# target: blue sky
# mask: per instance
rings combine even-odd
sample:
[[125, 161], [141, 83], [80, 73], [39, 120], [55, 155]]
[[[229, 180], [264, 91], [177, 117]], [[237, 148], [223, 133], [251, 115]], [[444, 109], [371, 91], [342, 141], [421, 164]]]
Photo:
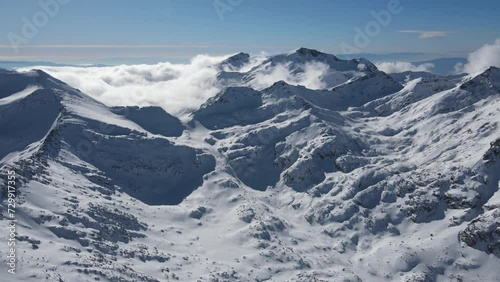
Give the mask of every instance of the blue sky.
[[[500, 37], [500, 1], [494, 0], [473, 1], [457, 0], [399, 0], [398, 13], [391, 13], [387, 4], [394, 0], [308, 0], [149, 0], [133, 1], [111, 0], [34, 0], [14, 1], [0, 0], [0, 60], [27, 60], [63, 62], [102, 63], [173, 61], [183, 61], [199, 53], [218, 55], [243, 51], [251, 53], [265, 52], [270, 53], [286, 52], [302, 46], [337, 54], [345, 52], [342, 43], [356, 47], [356, 52], [367, 53], [385, 53], [406, 52], [430, 54], [435, 57], [464, 56], [469, 52]], [[361, 46], [355, 44], [356, 27], [363, 30], [373, 22], [379, 25], [379, 30], [374, 29], [373, 35], [368, 36], [369, 42]], [[383, 10], [391, 14], [391, 19], [385, 27], [379, 24], [372, 14]], [[58, 3], [55, 13], [46, 13], [40, 3]], [[23, 27], [26, 31], [26, 20], [37, 28], [36, 32], [23, 34]], [[12, 47], [12, 42], [18, 47], [16, 52]]]

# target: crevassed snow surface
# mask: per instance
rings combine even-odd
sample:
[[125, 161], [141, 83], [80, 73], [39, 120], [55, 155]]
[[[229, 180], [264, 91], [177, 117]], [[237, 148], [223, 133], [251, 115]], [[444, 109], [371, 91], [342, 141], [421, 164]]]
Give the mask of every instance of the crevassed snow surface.
[[[18, 172], [17, 239], [18, 270], [8, 281], [405, 281], [500, 281], [500, 211], [499, 181], [500, 171], [500, 70], [494, 67], [471, 77], [437, 77], [422, 72], [387, 76], [366, 60], [343, 61], [332, 55], [302, 48], [291, 53], [270, 58], [246, 73], [234, 72], [250, 60], [246, 54], [241, 53], [221, 64], [221, 83], [225, 83], [224, 70], [234, 71], [232, 84], [193, 112], [187, 125], [156, 108], [110, 108], [40, 71], [25, 73], [0, 72], [0, 83], [17, 80], [21, 86], [8, 85], [1, 91], [4, 103], [0, 107], [0, 165], [3, 176], [9, 168]], [[325, 90], [313, 90], [280, 81], [262, 89], [250, 89], [252, 75], [265, 75], [276, 65], [286, 64], [299, 73], [307, 63], [325, 63], [337, 77]], [[5, 246], [0, 248], [0, 271], [7, 272]], [[6, 230], [6, 201], [2, 201], [1, 229]], [[1, 231], [0, 236], [5, 243], [8, 232]], [[29, 85], [34, 91], [18, 94]]]

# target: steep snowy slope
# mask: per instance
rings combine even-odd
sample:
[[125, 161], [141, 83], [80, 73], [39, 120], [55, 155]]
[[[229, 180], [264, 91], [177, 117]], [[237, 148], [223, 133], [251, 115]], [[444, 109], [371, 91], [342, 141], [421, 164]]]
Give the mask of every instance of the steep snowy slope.
[[[440, 77], [410, 73], [389, 77], [365, 60], [342, 61], [334, 56], [307, 49], [300, 49], [288, 54], [273, 57], [240, 76], [241, 80], [209, 100], [191, 115], [191, 121], [186, 125], [158, 108], [107, 108], [100, 103], [39, 71], [20, 74], [12, 72], [0, 72], [0, 142], [4, 143], [0, 165], [3, 176], [11, 168], [18, 174], [17, 237], [18, 273], [8, 281], [391, 281], [500, 281], [497, 269], [500, 262], [499, 208], [500, 144], [500, 70], [492, 67], [479, 75], [467, 77]], [[306, 62], [318, 62], [329, 66], [331, 87], [323, 90], [313, 90], [278, 80], [263, 89], [250, 89], [252, 75], [264, 76], [275, 65], [285, 64], [300, 75]], [[234, 73], [251, 60], [243, 53], [224, 61], [224, 68]], [[1, 229], [9, 224], [5, 217], [6, 201], [2, 201]], [[7, 251], [0, 247], [0, 258], [5, 261]], [[0, 271], [7, 271], [7, 264], [2, 260]], [[0, 234], [6, 240], [8, 232]]]
[[[105, 185], [112, 187], [116, 184], [132, 195], [150, 204], [177, 204], [202, 182], [202, 175], [214, 168], [213, 158], [193, 149], [177, 146], [165, 138], [155, 136], [135, 123], [115, 114], [103, 105], [82, 93], [67, 86], [40, 71], [16, 75], [20, 77], [34, 77], [36, 82], [24, 90], [28, 95], [19, 95], [20, 91], [9, 97], [24, 96], [18, 99], [13, 99], [2, 106], [2, 117], [0, 127], [7, 137], [1, 140], [7, 144], [2, 148], [10, 153], [5, 160], [18, 159], [17, 154], [28, 146], [37, 143], [37, 148], [30, 148], [36, 151], [36, 162], [43, 158], [53, 159], [73, 166], [71, 159], [77, 159], [95, 167], [113, 180]], [[141, 110], [133, 108], [127, 112], [131, 120], [136, 120], [146, 128], [150, 128], [158, 114], [148, 109]], [[163, 130], [174, 129], [176, 135], [181, 135], [180, 122], [164, 113], [163, 122]], [[71, 167], [84, 173], [89, 172], [87, 165]], [[190, 179], [181, 176], [189, 173]]]
[[239, 53], [234, 55], [226, 59], [219, 64], [220, 69], [224, 71], [230, 72], [232, 71], [236, 72], [240, 70], [246, 65], [250, 63], [250, 55], [242, 52]]
[[60, 104], [54, 96], [48, 91], [39, 86], [40, 81], [44, 79], [42, 73], [38, 72], [34, 72], [28, 73], [22, 76], [12, 72], [5, 71], [0, 74], [1, 82], [5, 87], [0, 91], [0, 109], [0, 159], [6, 158], [11, 152], [21, 151], [34, 142], [38, 141], [44, 137], [52, 126], [60, 112]]
[[123, 116], [139, 125], [150, 133], [174, 137], [181, 136], [184, 129], [184, 127], [179, 119], [169, 114], [160, 107], [144, 107], [140, 108], [136, 106], [132, 107], [115, 107], [111, 108], [112, 112]]
[[399, 110], [412, 103], [419, 101], [439, 92], [453, 88], [464, 79], [464, 75], [448, 76], [440, 76], [425, 72], [403, 72], [405, 73], [391, 74], [391, 77], [396, 81], [404, 85], [404, 88], [393, 94], [372, 101], [363, 106], [364, 109], [374, 112], [378, 115], [389, 115]]

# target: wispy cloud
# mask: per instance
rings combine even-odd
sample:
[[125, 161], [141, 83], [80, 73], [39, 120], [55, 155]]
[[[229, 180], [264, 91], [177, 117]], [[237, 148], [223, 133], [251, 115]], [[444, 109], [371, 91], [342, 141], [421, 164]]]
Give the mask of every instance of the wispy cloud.
[[434, 64], [430, 63], [426, 63], [418, 65], [415, 65], [411, 63], [407, 62], [382, 62], [376, 64], [377, 68], [387, 73], [399, 73], [409, 71], [417, 72], [421, 71], [426, 72], [430, 72], [431, 69], [434, 68]]
[[414, 33], [419, 35], [418, 37], [422, 39], [435, 38], [439, 38], [446, 37], [452, 34], [453, 34], [453, 32], [443, 31], [434, 31], [414, 30], [401, 30], [397, 32], [404, 33]]
[[458, 73], [463, 73], [476, 74], [483, 71], [491, 66], [500, 67], [500, 37], [491, 44], [486, 44], [481, 47], [477, 50], [469, 54], [468, 61], [465, 65], [460, 63], [455, 66], [455, 71]]

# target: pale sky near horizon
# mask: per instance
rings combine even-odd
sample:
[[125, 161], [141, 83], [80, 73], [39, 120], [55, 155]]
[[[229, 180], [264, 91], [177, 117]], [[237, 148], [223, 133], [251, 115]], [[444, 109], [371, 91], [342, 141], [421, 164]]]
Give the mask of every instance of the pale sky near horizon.
[[[355, 53], [409, 53], [432, 54], [436, 57], [464, 57], [470, 52], [500, 37], [500, 1], [492, 0], [477, 1], [455, 0], [430, 1], [390, 0], [362, 0], [358, 1], [336, 0], [286, 0], [154, 0], [132, 1], [108, 0], [34, 0], [16, 1], [0, 0], [0, 60], [14, 60], [91, 63], [118, 63], [168, 61], [185, 61], [197, 54], [221, 55], [242, 51], [252, 53], [275, 53], [286, 52], [302, 46], [336, 54], [346, 53], [346, 46], [354, 47]], [[366, 40], [359, 45], [361, 36]]]

